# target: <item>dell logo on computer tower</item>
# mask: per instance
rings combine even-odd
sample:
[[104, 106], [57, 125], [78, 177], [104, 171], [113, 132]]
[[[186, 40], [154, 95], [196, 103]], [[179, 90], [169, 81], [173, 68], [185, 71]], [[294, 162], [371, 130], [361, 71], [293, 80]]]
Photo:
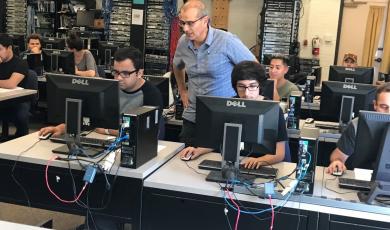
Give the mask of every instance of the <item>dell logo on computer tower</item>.
[[245, 104], [244, 101], [231, 101], [227, 100], [226, 106], [229, 107], [231, 106], [236, 107], [241, 107], [243, 108], [247, 106]]
[[72, 84], [86, 85], [90, 85], [89, 84], [87, 79], [79, 79], [76, 78], [72, 79]]
[[346, 89], [348, 89], [357, 90], [357, 89], [356, 85], [344, 84], [343, 83], [343, 88]]

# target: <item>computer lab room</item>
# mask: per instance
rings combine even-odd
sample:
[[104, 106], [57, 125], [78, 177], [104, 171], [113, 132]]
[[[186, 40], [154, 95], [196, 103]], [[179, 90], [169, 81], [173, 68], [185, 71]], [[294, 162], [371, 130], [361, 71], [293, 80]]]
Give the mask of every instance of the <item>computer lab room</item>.
[[0, 228], [16, 230], [40, 229], [79, 230], [235, 230], [239, 229], [304, 230], [390, 230], [390, 13], [388, 0], [31, 0], [2, 0], [0, 4], [0, 180]]

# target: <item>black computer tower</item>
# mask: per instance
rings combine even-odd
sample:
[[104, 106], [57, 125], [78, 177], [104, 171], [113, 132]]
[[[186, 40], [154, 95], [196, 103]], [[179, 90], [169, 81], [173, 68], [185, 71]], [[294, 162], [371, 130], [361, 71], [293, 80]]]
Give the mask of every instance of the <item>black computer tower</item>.
[[126, 140], [121, 143], [121, 161], [120, 165], [123, 167], [133, 168], [137, 168], [148, 161], [157, 156], [158, 137], [159, 119], [158, 108], [151, 106], [143, 106], [133, 110], [122, 114], [122, 126], [124, 134], [128, 136], [128, 140]]

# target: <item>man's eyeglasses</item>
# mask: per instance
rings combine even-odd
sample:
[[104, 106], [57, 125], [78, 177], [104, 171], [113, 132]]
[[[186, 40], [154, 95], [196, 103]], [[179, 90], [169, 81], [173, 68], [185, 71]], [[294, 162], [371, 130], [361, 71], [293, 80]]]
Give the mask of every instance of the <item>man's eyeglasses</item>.
[[124, 78], [127, 78], [134, 73], [138, 71], [139, 70], [127, 71], [122, 71], [112, 70], [111, 73], [114, 77], [117, 77], [119, 75]]
[[198, 21], [204, 18], [206, 15], [205, 15], [203, 16], [202, 16], [199, 18], [193, 21], [187, 21], [179, 20], [179, 26], [184, 27], [185, 25], [189, 25], [187, 26], [191, 27]]
[[255, 84], [257, 85], [251, 85], [247, 86], [243, 85], [237, 85], [237, 90], [243, 92], [245, 92], [247, 88], [249, 91], [256, 91], [259, 87], [259, 85]]

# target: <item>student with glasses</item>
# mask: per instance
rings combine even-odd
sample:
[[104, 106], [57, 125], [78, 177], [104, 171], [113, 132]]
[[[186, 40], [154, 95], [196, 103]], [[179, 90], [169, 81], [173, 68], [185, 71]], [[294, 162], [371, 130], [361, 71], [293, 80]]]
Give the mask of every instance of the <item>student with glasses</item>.
[[[230, 75], [235, 64], [245, 60], [256, 60], [254, 56], [244, 44], [233, 34], [211, 27], [209, 23], [210, 19], [207, 13], [205, 5], [202, 1], [192, 0], [194, 1], [188, 1], [182, 6], [179, 16], [179, 23], [184, 33], [179, 40], [173, 61], [173, 69], [176, 79], [180, 96], [184, 106], [183, 119], [183, 126], [180, 135], [180, 140], [188, 146], [193, 144], [195, 125], [195, 114], [196, 108], [195, 101], [197, 95], [206, 95], [230, 97], [235, 95], [234, 90], [231, 86]], [[185, 73], [188, 73], [188, 90], [185, 81]]]
[[[236, 92], [236, 97], [253, 100], [267, 100], [261, 94], [261, 86], [266, 80], [266, 75], [265, 70], [261, 64], [253, 61], [243, 61], [236, 65], [233, 70], [231, 76], [231, 82], [232, 86]], [[275, 153], [253, 153], [245, 158], [241, 162], [245, 168], [258, 168], [263, 165], [274, 164], [283, 161], [290, 161], [290, 155], [285, 153], [288, 141], [287, 131], [283, 114], [280, 108], [278, 127], [278, 134]], [[213, 149], [197, 147], [187, 147], [180, 153], [182, 158], [186, 158], [188, 154], [192, 155], [190, 159], [194, 159], [201, 155], [212, 151]]]
[[[116, 80], [118, 80], [120, 89], [119, 93], [120, 113], [123, 113], [131, 109], [146, 105], [160, 107], [160, 116], [163, 106], [163, 102], [161, 93], [153, 84], [143, 78], [144, 74], [143, 59], [141, 52], [137, 49], [132, 47], [118, 49], [115, 53], [114, 58], [114, 64], [112, 70], [112, 74]], [[54, 127], [51, 126], [40, 129], [40, 135], [44, 135], [51, 132], [54, 136], [59, 136], [65, 132], [65, 124], [61, 124]], [[99, 133], [113, 135], [118, 135], [118, 130], [98, 128], [95, 131]], [[160, 126], [160, 132], [159, 137], [163, 137], [163, 127]]]

